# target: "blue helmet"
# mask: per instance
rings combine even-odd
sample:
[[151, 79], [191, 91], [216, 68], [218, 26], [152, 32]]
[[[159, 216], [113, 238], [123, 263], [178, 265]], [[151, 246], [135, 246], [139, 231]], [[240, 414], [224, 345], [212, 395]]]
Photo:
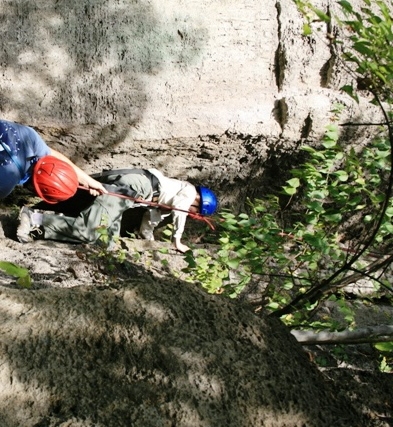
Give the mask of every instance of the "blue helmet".
[[213, 191], [205, 187], [200, 186], [197, 188], [200, 195], [201, 200], [200, 203], [200, 213], [204, 215], [211, 215], [215, 213], [218, 207], [218, 203], [217, 198]]

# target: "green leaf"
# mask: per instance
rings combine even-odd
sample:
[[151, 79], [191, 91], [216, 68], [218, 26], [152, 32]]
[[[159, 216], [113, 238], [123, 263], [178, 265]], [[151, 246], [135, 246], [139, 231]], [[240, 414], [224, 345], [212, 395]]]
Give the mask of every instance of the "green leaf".
[[330, 17], [320, 10], [316, 8], [313, 8], [313, 10], [318, 17], [320, 19], [325, 22], [330, 22]]
[[390, 219], [393, 215], [393, 207], [389, 207], [389, 209], [388, 207], [385, 213], [387, 217], [388, 216]]
[[[357, 42], [353, 44], [353, 48], [357, 51], [363, 55], [367, 57], [373, 57], [373, 49], [369, 49], [371, 48], [367, 45], [370, 43], [366, 42]], [[374, 63], [370, 63], [369, 66], [372, 67], [373, 67]]]
[[249, 219], [249, 216], [248, 215], [244, 213], [240, 213], [238, 216], [239, 218], [247, 220]]
[[284, 193], [291, 196], [295, 194], [296, 194], [296, 188], [290, 187], [288, 187], [284, 186], [283, 189]]
[[28, 274], [28, 270], [13, 263], [4, 261], [0, 261], [0, 269], [2, 270], [8, 275], [15, 277], [19, 277], [24, 276]]
[[304, 36], [308, 36], [312, 34], [312, 31], [310, 25], [308, 23], [304, 23], [303, 26], [303, 34]]
[[350, 85], [346, 85], [342, 87], [341, 86], [341, 90], [346, 93], [353, 99], [358, 103], [359, 103], [359, 100], [355, 92], [354, 91], [353, 87]]
[[325, 217], [328, 221], [335, 223], [339, 223], [341, 221], [342, 217], [343, 216], [339, 213], [335, 213], [337, 214], [326, 214]]
[[346, 12], [351, 13], [353, 12], [352, 4], [345, 0], [341, 0], [338, 2]]
[[258, 245], [255, 241], [251, 240], [249, 241], [245, 244], [245, 248], [250, 250], [255, 249]]
[[316, 151], [315, 149], [307, 145], [306, 145], [302, 147], [301, 146], [301, 150], [311, 153], [315, 153]]
[[317, 201], [313, 201], [308, 204], [309, 209], [311, 209], [316, 212], [320, 213], [324, 212], [324, 208], [322, 203]]
[[17, 283], [18, 284], [23, 287], [29, 288], [31, 285], [31, 280], [28, 269], [19, 266], [13, 263], [4, 261], [0, 261], [0, 269], [8, 275], [14, 277], [18, 278]]
[[30, 288], [32, 283], [30, 275], [28, 273], [28, 275], [21, 277], [18, 278], [16, 283], [22, 287], [25, 288]]
[[380, 227], [383, 229], [388, 232], [388, 233], [393, 234], [393, 225], [389, 223], [385, 223]]
[[240, 258], [234, 258], [232, 259], [228, 259], [226, 263], [227, 264], [229, 268], [236, 269], [238, 268], [241, 260]]
[[335, 174], [338, 178], [340, 181], [344, 182], [348, 180], [349, 176], [347, 172], [342, 170], [339, 170], [335, 172]]
[[300, 182], [298, 178], [292, 178], [292, 179], [285, 181], [287, 182], [289, 186], [296, 188], [300, 186]]
[[279, 304], [275, 302], [269, 302], [271, 303], [267, 304], [267, 308], [268, 307], [271, 309], [275, 310], [279, 308]]
[[325, 139], [322, 144], [325, 148], [332, 148], [336, 146], [337, 144], [336, 138], [334, 138], [330, 136], [329, 139]]
[[378, 343], [374, 344], [375, 348], [376, 348], [380, 351], [385, 352], [393, 352], [393, 342], [380, 342], [382, 343]]
[[289, 195], [292, 195], [296, 193], [296, 189], [300, 186], [300, 180], [297, 178], [293, 178], [291, 179], [286, 181], [288, 184], [288, 186], [284, 186], [283, 189], [284, 192]]
[[309, 193], [309, 198], [315, 199], [322, 200], [326, 198], [327, 194], [325, 190], [316, 190]]
[[219, 240], [220, 243], [223, 244], [228, 244], [230, 240], [228, 236], [224, 236], [226, 237], [221, 237]]
[[309, 234], [305, 234], [304, 236], [304, 240], [309, 244], [314, 247], [319, 248], [321, 248], [325, 246], [324, 240], [322, 239], [318, 236]]

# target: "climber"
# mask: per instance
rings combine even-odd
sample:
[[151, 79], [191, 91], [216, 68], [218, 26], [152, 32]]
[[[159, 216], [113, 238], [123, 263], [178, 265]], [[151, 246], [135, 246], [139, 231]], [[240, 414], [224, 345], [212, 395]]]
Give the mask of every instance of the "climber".
[[16, 186], [25, 184], [29, 188], [34, 167], [38, 160], [49, 155], [69, 165], [72, 169], [77, 178], [79, 184], [89, 190], [90, 194], [97, 196], [98, 195], [107, 192], [102, 184], [92, 178], [78, 167], [65, 156], [47, 145], [35, 130], [30, 127], [13, 122], [4, 120], [0, 120], [0, 199], [4, 198], [9, 195]]
[[[173, 227], [173, 242], [176, 249], [181, 252], [186, 252], [190, 248], [181, 242], [187, 216], [198, 215], [211, 215], [216, 212], [218, 205], [216, 196], [210, 189], [201, 186], [197, 187], [188, 182], [166, 177], [156, 169], [124, 169], [103, 172], [91, 176], [102, 183], [109, 193], [94, 197], [87, 205], [73, 215], [68, 214], [76, 202], [76, 197], [80, 196], [80, 191], [61, 205], [62, 209], [56, 209], [57, 213], [49, 213], [41, 210], [37, 211], [27, 207], [22, 207], [17, 235], [20, 242], [26, 243], [38, 238], [76, 243], [94, 243], [100, 238], [100, 227], [106, 227], [110, 238], [119, 236], [122, 216], [125, 211], [131, 208], [139, 206], [149, 207], [145, 202], [152, 201], [158, 206], [147, 210], [143, 217], [139, 232], [143, 239], [154, 240], [153, 230], [167, 216], [172, 215]], [[37, 185], [45, 187], [45, 174]]]

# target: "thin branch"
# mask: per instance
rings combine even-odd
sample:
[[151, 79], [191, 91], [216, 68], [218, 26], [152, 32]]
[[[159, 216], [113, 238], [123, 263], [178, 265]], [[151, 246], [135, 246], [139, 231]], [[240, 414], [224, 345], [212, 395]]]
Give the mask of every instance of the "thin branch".
[[317, 332], [300, 330], [291, 330], [291, 334], [295, 337], [298, 342], [304, 345], [323, 344], [358, 344], [362, 343], [393, 342], [393, 325], [379, 325], [377, 326], [369, 326], [353, 330], [347, 330], [339, 332], [329, 332], [325, 331], [321, 332]]
[[[383, 287], [388, 291], [393, 293], [393, 288], [392, 288], [385, 284], [378, 278], [372, 276], [371, 273], [370, 271], [370, 273], [355, 269], [356, 268], [351, 267], [351, 271], [352, 271], [355, 273], [362, 274], [363, 276], [375, 281], [382, 287]], [[384, 267], [387, 268], [387, 266]]]
[[374, 123], [370, 122], [366, 123], [362, 123], [346, 122], [348, 123], [343, 123], [338, 125], [342, 127], [351, 126], [387, 126], [387, 123], [381, 122], [383, 123]]

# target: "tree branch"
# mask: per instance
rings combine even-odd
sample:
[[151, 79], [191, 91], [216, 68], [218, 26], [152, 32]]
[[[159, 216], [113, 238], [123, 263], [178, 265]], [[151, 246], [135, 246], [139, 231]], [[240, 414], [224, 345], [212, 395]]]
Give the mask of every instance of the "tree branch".
[[317, 332], [300, 330], [291, 330], [291, 334], [296, 338], [298, 342], [304, 345], [319, 344], [349, 344], [372, 343], [393, 341], [393, 325], [379, 325], [377, 326], [369, 326], [353, 330], [347, 330], [339, 332], [329, 332], [325, 331], [321, 332]]

